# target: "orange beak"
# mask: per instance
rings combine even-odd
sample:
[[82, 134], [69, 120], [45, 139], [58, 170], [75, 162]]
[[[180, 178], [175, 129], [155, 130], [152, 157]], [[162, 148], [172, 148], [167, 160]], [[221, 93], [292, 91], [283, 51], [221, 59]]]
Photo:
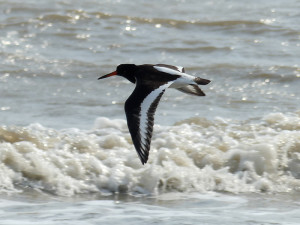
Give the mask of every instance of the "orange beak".
[[115, 71], [113, 72], [98, 78], [98, 81], [100, 79], [107, 78], [108, 77], [117, 75], [117, 71]]

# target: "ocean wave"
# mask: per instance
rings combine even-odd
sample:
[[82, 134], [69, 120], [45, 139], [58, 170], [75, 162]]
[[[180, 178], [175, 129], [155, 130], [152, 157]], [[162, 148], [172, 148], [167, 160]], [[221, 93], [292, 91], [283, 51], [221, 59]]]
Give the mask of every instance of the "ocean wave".
[[127, 128], [126, 121], [101, 117], [96, 120], [93, 130], [70, 129], [58, 130], [44, 127], [39, 124], [32, 124], [26, 127], [14, 126], [0, 126], [0, 192], [15, 192], [26, 188], [30, 188], [60, 195], [71, 196], [76, 194], [97, 192], [108, 194], [117, 192], [151, 194], [179, 191], [184, 192], [195, 192], [217, 191], [235, 193], [248, 192], [282, 192], [299, 191], [300, 183], [300, 112], [291, 114], [274, 113], [264, 116], [259, 122], [243, 121], [234, 121], [217, 118], [213, 120], [196, 117], [187, 119], [170, 126], [155, 125], [149, 161], [145, 166], [141, 165], [133, 146]]
[[229, 52], [233, 50], [229, 47], [223, 47], [205, 46], [197, 47], [165, 47], [155, 48], [153, 49], [160, 50], [170, 52], [177, 52], [181, 53], [186, 52], [197, 52], [195, 53], [202, 52], [206, 53], [215, 52]]
[[[143, 16], [131, 16], [119, 14], [114, 14], [97, 11], [92, 12], [92, 11], [76, 10], [67, 10], [64, 14], [60, 13], [54, 14], [48, 14], [46, 13], [36, 19], [40, 21], [55, 22], [53, 21], [68, 23], [76, 23], [76, 21], [94, 19], [116, 19], [125, 21], [129, 21], [133, 22], [137, 24], [159, 24], [164, 26], [179, 27], [190, 25], [201, 27], [224, 27], [228, 28], [237, 27], [245, 27], [243, 26], [252, 27], [257, 27], [261, 28], [261, 31], [273, 31], [274, 29], [278, 29], [283, 31], [287, 30], [280, 27], [275, 26], [271, 23], [267, 23], [263, 20], [229, 20], [207, 21], [203, 21], [196, 19], [187, 19], [185, 20], [170, 18], [142, 17]], [[287, 31], [293, 31], [292, 29]]]

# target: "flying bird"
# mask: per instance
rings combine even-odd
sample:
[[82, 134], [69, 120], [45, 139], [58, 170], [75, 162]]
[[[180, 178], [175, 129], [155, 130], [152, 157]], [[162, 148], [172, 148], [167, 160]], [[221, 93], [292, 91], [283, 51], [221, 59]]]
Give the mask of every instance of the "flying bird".
[[147, 162], [149, 153], [154, 121], [154, 115], [161, 97], [167, 88], [174, 88], [184, 93], [196, 96], [205, 96], [204, 92], [200, 89], [198, 85], [206, 85], [210, 83], [210, 80], [205, 79], [193, 76], [185, 73], [185, 69], [182, 67], [163, 64], [158, 64], [154, 65], [150, 64], [137, 65], [133, 64], [120, 64], [115, 71], [97, 79], [101, 79], [117, 75], [128, 79], [131, 83], [135, 83], [136, 85], [135, 89], [125, 103], [125, 111], [129, 130], [134, 146], [143, 165]]

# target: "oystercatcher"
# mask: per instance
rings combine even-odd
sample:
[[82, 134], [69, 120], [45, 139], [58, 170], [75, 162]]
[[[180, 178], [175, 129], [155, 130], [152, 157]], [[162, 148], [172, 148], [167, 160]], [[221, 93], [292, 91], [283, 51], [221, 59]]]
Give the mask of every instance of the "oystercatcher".
[[133, 64], [122, 64], [117, 67], [116, 71], [100, 77], [97, 79], [101, 79], [117, 75], [121, 76], [136, 84], [134, 91], [126, 101], [125, 104], [125, 110], [129, 131], [131, 135], [133, 143], [140, 159], [143, 165], [147, 162], [149, 153], [154, 121], [154, 114], [161, 97], [167, 88], [175, 88], [180, 91], [189, 94], [197, 96], [205, 96], [204, 92], [200, 89], [198, 85], [207, 85], [211, 80], [204, 79], [186, 74], [183, 67], [161, 64], [152, 65], [152, 64], [137, 65]]

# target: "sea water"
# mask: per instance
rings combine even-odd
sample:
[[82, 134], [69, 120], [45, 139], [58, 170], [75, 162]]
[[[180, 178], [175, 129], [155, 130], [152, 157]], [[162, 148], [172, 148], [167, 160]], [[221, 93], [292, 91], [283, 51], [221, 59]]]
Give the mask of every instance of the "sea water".
[[[0, 2], [0, 97], [0, 224], [184, 224], [300, 224], [300, 114], [299, 23], [299, 1], [254, 1], [247, 3], [239, 1], [69, 1], [12, 1]], [[201, 87], [206, 97], [195, 97], [173, 90], [166, 90], [157, 109], [149, 159], [146, 165], [141, 164], [133, 146], [125, 119], [124, 103], [135, 86], [120, 76], [98, 81], [98, 77], [113, 71], [120, 63], [163, 63], [184, 66], [187, 73], [211, 80], [211, 84]]]

